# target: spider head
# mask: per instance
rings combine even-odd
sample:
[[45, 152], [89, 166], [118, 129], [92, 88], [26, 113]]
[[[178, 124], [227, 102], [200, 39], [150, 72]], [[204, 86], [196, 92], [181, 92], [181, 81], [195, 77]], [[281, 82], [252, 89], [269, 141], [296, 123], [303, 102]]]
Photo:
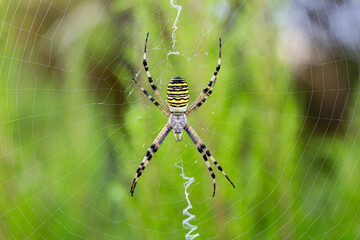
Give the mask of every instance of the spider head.
[[189, 90], [187, 82], [182, 78], [180, 77], [175, 77], [169, 81], [167, 89], [167, 101], [171, 112], [178, 113], [182, 113], [186, 111], [188, 107], [189, 101]]

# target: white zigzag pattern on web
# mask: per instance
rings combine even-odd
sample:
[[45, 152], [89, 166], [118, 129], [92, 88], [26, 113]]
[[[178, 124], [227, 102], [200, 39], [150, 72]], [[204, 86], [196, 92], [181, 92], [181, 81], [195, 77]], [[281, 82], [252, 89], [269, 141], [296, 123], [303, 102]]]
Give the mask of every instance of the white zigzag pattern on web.
[[171, 6], [175, 8], [177, 11], [177, 15], [172, 28], [173, 29], [172, 34], [172, 41], [173, 43], [171, 51], [169, 52], [167, 56], [172, 55], [170, 54], [178, 55], [179, 53], [180, 52], [176, 51], [175, 42], [176, 44], [176, 37], [175, 32], [177, 29], [177, 28], [176, 24], [178, 23], [180, 14], [182, 7], [180, 5], [176, 5], [175, 0], [170, 0], [170, 2]]
[[[188, 187], [195, 181], [193, 177], [187, 177], [184, 172], [182, 159], [181, 160], [177, 162], [176, 161], [175, 166], [181, 169], [181, 171], [182, 171], [180, 175], [186, 182], [184, 183], [185, 193], [186, 200], [188, 204], [187, 207], [183, 209], [183, 214], [184, 216], [188, 216], [189, 217], [183, 220], [183, 225], [184, 229], [190, 229], [190, 231], [184, 235], [186, 240], [191, 240], [201, 235], [199, 233], [193, 234], [191, 233], [198, 229], [197, 225], [194, 225], [189, 222], [193, 220], [196, 218], [195, 215], [191, 214], [188, 210], [192, 209], [192, 206], [189, 199], [189, 194], [187, 191]], [[181, 166], [177, 164], [181, 162]]]

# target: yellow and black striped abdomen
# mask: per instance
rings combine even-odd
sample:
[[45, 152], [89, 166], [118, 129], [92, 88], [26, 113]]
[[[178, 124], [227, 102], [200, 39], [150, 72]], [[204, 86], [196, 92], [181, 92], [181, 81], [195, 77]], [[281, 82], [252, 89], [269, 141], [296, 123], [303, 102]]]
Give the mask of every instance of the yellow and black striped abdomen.
[[179, 77], [174, 77], [176, 78], [171, 79], [168, 85], [167, 90], [167, 101], [169, 105], [171, 113], [172, 112], [186, 112], [189, 101], [189, 89], [187, 84], [185, 80]]

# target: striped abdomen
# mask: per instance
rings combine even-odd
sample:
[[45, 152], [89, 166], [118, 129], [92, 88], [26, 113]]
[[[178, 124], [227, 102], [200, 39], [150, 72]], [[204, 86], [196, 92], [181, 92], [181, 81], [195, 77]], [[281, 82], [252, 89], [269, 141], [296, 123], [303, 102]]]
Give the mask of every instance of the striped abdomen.
[[187, 84], [185, 80], [179, 77], [174, 77], [176, 78], [171, 79], [168, 85], [167, 90], [167, 101], [169, 105], [171, 113], [172, 112], [185, 112], [187, 109], [189, 101], [189, 89]]

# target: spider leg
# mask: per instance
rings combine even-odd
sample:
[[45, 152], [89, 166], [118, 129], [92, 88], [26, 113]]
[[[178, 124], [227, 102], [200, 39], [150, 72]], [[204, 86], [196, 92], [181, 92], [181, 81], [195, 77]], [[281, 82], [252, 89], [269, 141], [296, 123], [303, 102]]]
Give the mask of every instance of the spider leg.
[[[203, 90], [202, 92], [195, 101], [188, 109], [186, 112], [186, 115], [187, 117], [197, 109], [198, 107], [197, 108], [198, 103], [200, 103], [208, 92], [215, 80], [218, 73], [220, 69], [221, 59], [221, 38], [219, 38], [219, 55], [218, 64], [207, 86]], [[205, 98], [204, 102], [206, 100]]]
[[214, 89], [215, 83], [217, 78], [216, 77], [210, 89], [206, 94], [202, 100], [196, 104], [196, 106], [189, 111], [186, 112], [188, 118], [194, 111], [195, 111], [206, 101], [209, 96], [213, 91], [213, 87]]
[[166, 137], [172, 129], [172, 127], [168, 124], [166, 124], [164, 128], [163, 128], [155, 139], [152, 144], [147, 151], [146, 154], [143, 159], [138, 168], [133, 181], [130, 192], [132, 197], [139, 178], [142, 174], [152, 157], [159, 148], [162, 143], [165, 139]]
[[198, 150], [202, 155], [207, 165], [213, 179], [214, 187], [213, 197], [215, 194], [215, 175], [212, 170], [208, 161], [207, 156], [209, 157], [218, 169], [218, 170], [222, 172], [223, 174], [234, 188], [235, 188], [235, 186], [224, 171], [223, 169], [215, 159], [210, 153], [210, 151], [208, 150], [203, 142], [195, 131], [190, 125], [191, 124], [187, 124], [184, 128], [184, 129], [187, 133], [197, 148]]
[[191, 127], [188, 123], [188, 125], [184, 127], [185, 132], [186, 131], [190, 138], [193, 142], [204, 159], [206, 165], [210, 173], [212, 178], [213, 178], [213, 195], [212, 195], [214, 198], [216, 187], [215, 175], [210, 164], [206, 155], [201, 146], [201, 144], [198, 140], [190, 130]]
[[162, 105], [164, 106], [167, 111], [168, 113], [169, 111], [169, 109], [167, 105], [163, 100], [156, 86], [153, 81], [149, 71], [148, 64], [146, 58], [146, 52], [148, 39], [149, 33], [147, 33], [144, 50], [143, 60], [143, 64], [148, 78], [148, 80], [155, 94], [159, 100]]
[[156, 106], [168, 117], [170, 116], [169, 112], [164, 109], [150, 94], [139, 84], [141, 83], [138, 83], [133, 77], [132, 79], [135, 83], [143, 92], [155, 105]]

